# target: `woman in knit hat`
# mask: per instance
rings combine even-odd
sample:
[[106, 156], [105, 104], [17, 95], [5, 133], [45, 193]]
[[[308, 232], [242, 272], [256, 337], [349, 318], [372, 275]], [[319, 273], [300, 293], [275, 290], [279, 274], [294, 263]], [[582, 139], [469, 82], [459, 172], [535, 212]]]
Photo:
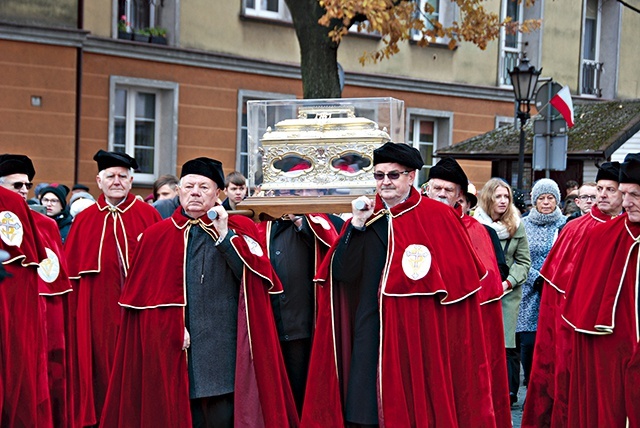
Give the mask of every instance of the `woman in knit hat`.
[[561, 197], [559, 188], [555, 181], [544, 177], [535, 183], [531, 192], [532, 210], [523, 220], [529, 246], [531, 258], [531, 266], [527, 279], [522, 287], [522, 299], [520, 305], [516, 329], [516, 334], [520, 344], [521, 363], [524, 369], [524, 381], [527, 386], [531, 371], [541, 297], [542, 287], [542, 279], [539, 272], [550, 250], [558, 235], [559, 231], [566, 222], [566, 218], [559, 207]]
[[67, 236], [73, 219], [69, 212], [66, 198], [70, 189], [64, 185], [54, 183], [42, 189], [40, 196], [40, 202], [46, 209], [46, 215], [55, 220], [58, 225], [63, 243], [65, 242]]

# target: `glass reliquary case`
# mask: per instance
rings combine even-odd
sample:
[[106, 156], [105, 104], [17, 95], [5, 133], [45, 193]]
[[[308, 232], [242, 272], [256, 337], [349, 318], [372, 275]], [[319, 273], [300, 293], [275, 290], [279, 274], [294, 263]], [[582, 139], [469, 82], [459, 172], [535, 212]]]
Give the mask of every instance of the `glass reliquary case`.
[[242, 210], [253, 210], [254, 218], [275, 217], [288, 213], [333, 212], [350, 212], [350, 201], [359, 195], [375, 193], [375, 182], [373, 175], [373, 150], [388, 141], [404, 142], [404, 101], [392, 98], [320, 99], [248, 101], [247, 114], [249, 170], [247, 179], [252, 195], [237, 207]]

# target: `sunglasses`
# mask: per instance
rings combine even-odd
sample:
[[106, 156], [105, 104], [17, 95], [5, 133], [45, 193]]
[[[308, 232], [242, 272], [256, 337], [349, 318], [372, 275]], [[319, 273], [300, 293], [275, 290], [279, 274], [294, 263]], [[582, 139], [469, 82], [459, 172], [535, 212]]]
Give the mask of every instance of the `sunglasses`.
[[382, 172], [374, 172], [373, 175], [375, 179], [375, 180], [380, 181], [384, 180], [385, 176], [389, 178], [391, 180], [396, 180], [400, 177], [401, 173], [402, 175], [406, 175], [410, 172], [408, 171], [401, 171], [403, 172], [396, 171], [392, 171], [386, 174]]
[[24, 186], [29, 190], [33, 187], [33, 183], [29, 182], [15, 182], [11, 184], [15, 190], [19, 190]]

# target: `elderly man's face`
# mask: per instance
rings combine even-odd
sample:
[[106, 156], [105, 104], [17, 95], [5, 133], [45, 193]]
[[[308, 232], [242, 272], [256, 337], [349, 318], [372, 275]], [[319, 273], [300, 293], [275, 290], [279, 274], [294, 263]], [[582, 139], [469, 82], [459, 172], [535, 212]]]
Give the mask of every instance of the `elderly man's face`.
[[190, 217], [197, 218], [205, 214], [209, 209], [213, 207], [218, 199], [219, 190], [217, 184], [209, 178], [195, 174], [188, 174], [181, 178], [178, 192], [180, 201], [183, 208]]
[[[415, 176], [415, 170], [411, 170], [404, 166], [396, 163], [381, 163], [374, 166], [374, 176], [376, 179], [376, 186], [377, 192], [389, 207], [393, 207], [403, 201], [408, 195], [413, 184]], [[390, 178], [389, 175], [393, 177], [397, 176], [397, 178]]]
[[627, 214], [630, 221], [636, 223], [640, 223], [640, 185], [633, 183], [620, 183], [619, 188], [623, 196], [622, 206], [625, 210]]
[[[5, 188], [19, 194], [26, 202], [27, 198], [29, 189], [32, 185], [29, 181], [27, 174], [17, 173], [15, 174], [11, 174], [4, 177], [4, 181], [2, 185]], [[16, 189], [16, 186], [20, 184], [22, 182], [22, 186]]]
[[442, 202], [452, 207], [463, 197], [460, 186], [458, 184], [440, 179], [434, 178], [430, 180], [427, 190], [427, 196], [432, 199]]
[[114, 205], [119, 203], [126, 198], [131, 189], [132, 185], [133, 177], [127, 168], [119, 166], [107, 168], [100, 172], [96, 178], [97, 184], [109, 202]]

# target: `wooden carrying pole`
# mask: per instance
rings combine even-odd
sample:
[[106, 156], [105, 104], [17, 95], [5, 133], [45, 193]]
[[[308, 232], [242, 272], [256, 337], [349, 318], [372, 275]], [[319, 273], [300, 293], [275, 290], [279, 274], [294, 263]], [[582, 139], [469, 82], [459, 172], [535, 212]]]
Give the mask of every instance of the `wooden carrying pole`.
[[[361, 195], [332, 195], [330, 196], [301, 196], [249, 197], [237, 205], [238, 210], [229, 212], [232, 214], [241, 214], [253, 218], [254, 221], [266, 220], [279, 218], [286, 214], [333, 213], [352, 213], [351, 202]], [[371, 198], [374, 196], [367, 195]]]

